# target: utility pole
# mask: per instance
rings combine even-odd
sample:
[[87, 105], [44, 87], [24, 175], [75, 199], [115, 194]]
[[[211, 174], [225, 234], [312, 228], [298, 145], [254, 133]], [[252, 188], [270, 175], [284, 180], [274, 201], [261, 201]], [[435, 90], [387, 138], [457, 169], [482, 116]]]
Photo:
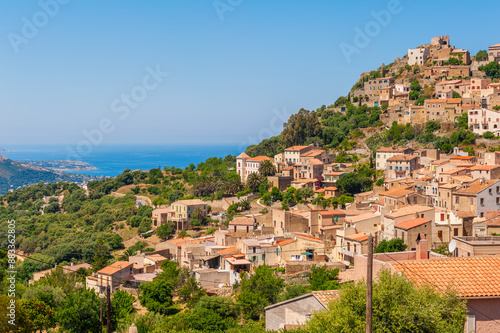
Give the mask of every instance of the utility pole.
[[102, 297], [100, 297], [100, 333], [102, 333], [102, 323], [103, 325], [102, 318]]
[[107, 290], [107, 331], [105, 332], [110, 333], [111, 331], [111, 307], [110, 288], [109, 283], [108, 281]]
[[372, 287], [373, 265], [373, 237], [369, 234], [368, 241], [368, 245], [367, 268], [367, 292], [366, 315], [366, 333], [372, 333]]

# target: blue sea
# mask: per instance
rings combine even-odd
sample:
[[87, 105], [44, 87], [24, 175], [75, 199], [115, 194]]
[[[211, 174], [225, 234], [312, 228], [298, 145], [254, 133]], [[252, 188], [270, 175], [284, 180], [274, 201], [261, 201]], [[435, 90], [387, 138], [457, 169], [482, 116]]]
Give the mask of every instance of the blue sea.
[[210, 157], [224, 157], [229, 154], [236, 155], [241, 154], [241, 148], [236, 145], [219, 145], [102, 145], [93, 147], [91, 152], [75, 156], [68, 153], [68, 147], [64, 145], [2, 145], [1, 147], [9, 151], [1, 154], [14, 161], [51, 161], [72, 159], [87, 162], [99, 170], [79, 171], [75, 172], [92, 175], [113, 177], [120, 174], [126, 169], [137, 170], [135, 169], [148, 170], [154, 168], [169, 166], [184, 168], [192, 162], [196, 165]]

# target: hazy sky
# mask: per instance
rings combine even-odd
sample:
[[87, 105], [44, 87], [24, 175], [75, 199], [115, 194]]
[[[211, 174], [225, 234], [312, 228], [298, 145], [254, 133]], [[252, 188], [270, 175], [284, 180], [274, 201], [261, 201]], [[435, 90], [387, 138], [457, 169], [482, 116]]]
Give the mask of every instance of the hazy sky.
[[[54, 5], [56, 0], [26, 1], [2, 0], [0, 6], [0, 144], [78, 143], [82, 140], [111, 143], [247, 143], [278, 132], [286, 117], [302, 108], [312, 109], [333, 103], [338, 96], [345, 95], [361, 73], [403, 56], [408, 49], [430, 42], [431, 37], [449, 33], [452, 45], [470, 50], [472, 54], [500, 41], [496, 16], [500, 8], [498, 1], [483, 1], [479, 4], [438, 1], [343, 1], [321, 0], [298, 1], [248, 0], [199, 0], [129, 1], [59, 0], [57, 9]], [[356, 38], [358, 29], [369, 32], [368, 39]], [[352, 53], [348, 58], [344, 55], [341, 45]]]

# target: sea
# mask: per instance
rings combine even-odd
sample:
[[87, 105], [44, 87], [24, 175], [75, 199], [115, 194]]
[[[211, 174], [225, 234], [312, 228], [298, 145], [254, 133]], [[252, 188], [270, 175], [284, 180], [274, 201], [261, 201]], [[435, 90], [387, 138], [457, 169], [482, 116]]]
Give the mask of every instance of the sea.
[[192, 163], [196, 165], [211, 157], [224, 157], [228, 155], [237, 155], [241, 153], [241, 148], [237, 145], [224, 144], [214, 145], [158, 145], [101, 145], [93, 147], [91, 151], [75, 155], [70, 154], [67, 145], [1, 145], [7, 151], [0, 154], [16, 161], [41, 161], [76, 160], [87, 162], [98, 170], [80, 170], [72, 172], [83, 174], [114, 177], [120, 174], [126, 169], [137, 170], [149, 170], [153, 168], [175, 167], [184, 168]]

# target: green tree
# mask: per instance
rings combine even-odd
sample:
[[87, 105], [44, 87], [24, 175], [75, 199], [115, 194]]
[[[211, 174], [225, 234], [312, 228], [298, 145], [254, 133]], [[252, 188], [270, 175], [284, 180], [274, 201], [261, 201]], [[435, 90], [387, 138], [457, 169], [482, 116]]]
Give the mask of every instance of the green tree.
[[495, 137], [494, 133], [493, 133], [490, 131], [486, 131], [483, 135], [484, 138], [487, 139], [494, 139]]
[[[373, 284], [373, 304], [372, 323], [374, 332], [462, 332], [467, 310], [465, 302], [452, 293], [438, 293], [426, 285], [418, 288], [413, 286], [405, 277], [399, 274], [391, 275], [390, 271], [382, 271]], [[345, 285], [340, 292], [340, 297], [332, 302], [329, 310], [316, 313], [306, 325], [302, 332], [312, 332], [332, 333], [341, 332], [365, 332], [366, 304], [366, 284], [363, 280], [359, 282]]]
[[93, 259], [92, 264], [93, 270], [97, 271], [107, 266], [107, 264], [109, 256], [109, 250], [101, 238], [99, 238], [95, 246]]
[[336, 187], [338, 187], [342, 193], [352, 195], [360, 193], [365, 191], [369, 191], [373, 185], [373, 180], [367, 176], [361, 175], [358, 173], [349, 173], [342, 176], [336, 183]]
[[288, 121], [284, 124], [284, 128], [281, 134], [281, 136], [283, 143], [286, 147], [303, 144], [307, 139], [307, 138], [316, 136], [320, 134], [321, 126], [318, 118], [315, 111], [312, 112], [304, 109], [301, 109], [298, 113], [291, 115]]
[[457, 92], [454, 91], [452, 94], [452, 98], [461, 98], [461, 95]]
[[294, 284], [290, 285], [285, 288], [285, 292], [280, 296], [279, 300], [280, 302], [298, 297], [308, 293], [308, 289], [304, 285], [298, 284]]
[[340, 285], [337, 280], [339, 273], [339, 269], [328, 269], [327, 266], [321, 266], [313, 265], [311, 268], [311, 272], [309, 278], [310, 289], [314, 291], [322, 290], [326, 290], [339, 289]]
[[468, 116], [467, 112], [463, 112], [460, 116], [458, 116], [456, 120], [457, 126], [460, 129], [468, 129]]
[[259, 174], [253, 173], [249, 175], [248, 175], [246, 183], [247, 185], [252, 191], [253, 192], [257, 191], [259, 187], [263, 180], [261, 179], [263, 178], [258, 175]]
[[192, 216], [198, 220], [198, 221], [202, 222], [204, 220], [205, 216], [205, 210], [199, 206], [197, 206], [193, 211]]
[[157, 236], [164, 240], [168, 239], [175, 231], [174, 232], [174, 227], [175, 227], [173, 222], [168, 222], [158, 227], [156, 231]]
[[100, 302], [98, 296], [93, 290], [81, 289], [73, 293], [70, 293], [59, 305], [56, 310], [56, 318], [59, 325], [63, 328], [65, 332], [73, 333], [93, 333], [99, 331], [100, 319], [99, 320], [100, 310]]
[[421, 85], [419, 84], [418, 80], [414, 80], [411, 84], [410, 86], [410, 90], [413, 91], [421, 91], [422, 89]]
[[176, 284], [176, 280], [172, 279], [172, 276], [164, 271], [164, 272], [157, 276], [152, 282], [144, 283], [139, 286], [140, 294], [139, 299], [142, 306], [146, 307], [149, 311], [163, 314], [167, 314], [170, 310], [173, 304], [173, 299], [172, 301], [173, 294]]
[[55, 327], [56, 322], [55, 321], [53, 308], [48, 305], [42, 301], [36, 298], [30, 298], [26, 299], [19, 300], [18, 308], [21, 310], [21, 314], [20, 318], [15, 318], [22, 323], [23, 331], [28, 332], [37, 331], [35, 332], [46, 330], [50, 328]]
[[484, 71], [487, 76], [493, 78], [500, 78], [500, 64], [498, 63], [499, 62], [493, 61], [484, 66], [481, 66], [480, 65], [479, 70]]
[[134, 308], [133, 304], [135, 300], [135, 297], [128, 293], [124, 291], [120, 290], [116, 290], [111, 300], [112, 314], [112, 325], [113, 329], [116, 329], [117, 323], [121, 320], [125, 318], [134, 312]]
[[274, 176], [276, 172], [276, 169], [274, 165], [271, 160], [263, 160], [259, 168], [259, 173], [264, 176]]
[[396, 252], [400, 252], [404, 251], [407, 247], [403, 240], [398, 238], [394, 238], [389, 241], [385, 240], [382, 240], [375, 249], [373, 253], [381, 253]]
[[255, 269], [255, 273], [251, 275], [249, 279], [242, 279], [241, 288], [241, 293], [236, 297], [243, 311], [245, 318], [257, 320], [264, 312], [264, 308], [268, 305], [276, 303], [280, 294], [284, 287], [284, 280], [274, 274], [274, 272], [266, 265], [260, 265]]
[[476, 61], [484, 61], [488, 60], [488, 52], [485, 50], [479, 50], [476, 55], [475, 58]]

